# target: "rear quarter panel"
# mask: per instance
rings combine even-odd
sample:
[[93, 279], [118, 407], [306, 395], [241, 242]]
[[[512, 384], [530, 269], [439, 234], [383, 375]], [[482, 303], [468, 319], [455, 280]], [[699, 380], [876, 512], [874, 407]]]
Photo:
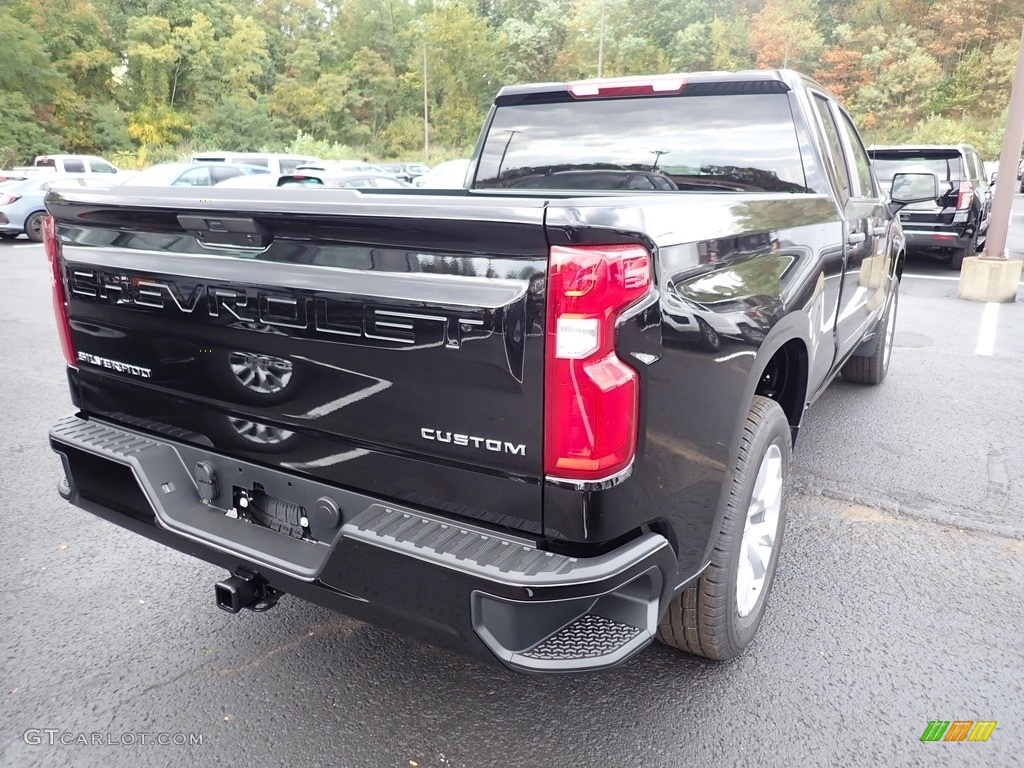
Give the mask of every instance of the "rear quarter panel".
[[618, 354], [639, 372], [642, 382], [641, 444], [630, 478], [609, 488], [583, 490], [583, 504], [579, 500], [580, 488], [548, 485], [545, 494], [545, 526], [573, 540], [610, 541], [644, 520], [671, 538], [678, 554], [682, 576], [696, 571], [707, 559], [726, 483], [736, 457], [738, 436], [761, 372], [772, 355], [787, 341], [803, 345], [811, 377], [806, 391], [814, 391], [833, 369], [835, 316], [843, 264], [843, 228], [830, 197], [811, 195], [674, 196], [657, 199], [562, 201], [550, 204], [546, 221], [552, 243], [644, 241], [655, 256], [657, 300], [620, 326]]

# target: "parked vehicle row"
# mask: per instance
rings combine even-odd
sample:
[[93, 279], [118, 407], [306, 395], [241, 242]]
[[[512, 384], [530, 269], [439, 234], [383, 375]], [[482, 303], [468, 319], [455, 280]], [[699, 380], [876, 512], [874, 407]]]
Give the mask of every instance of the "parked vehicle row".
[[[156, 164], [140, 172], [121, 170], [100, 156], [77, 154], [38, 155], [32, 165], [0, 171], [0, 185], [5, 185], [0, 204], [0, 238], [9, 239], [24, 233], [34, 240], [40, 239], [38, 215], [42, 209], [42, 195], [54, 184], [54, 174], [76, 186], [221, 186], [241, 188], [312, 187], [399, 189], [407, 187], [442, 189], [466, 188], [469, 159], [446, 161], [432, 169], [421, 163], [376, 164], [365, 160], [321, 160], [309, 155], [247, 152], [206, 152], [194, 154], [190, 163]], [[994, 190], [997, 163], [983, 161], [976, 149], [966, 144], [950, 146], [910, 145], [869, 147], [868, 152], [879, 181], [888, 186], [896, 172], [934, 172], [940, 180], [940, 194], [935, 200], [906, 206], [900, 213], [909, 252], [947, 261], [951, 268], [960, 269], [963, 259], [983, 249]], [[502, 188], [637, 189], [671, 191], [679, 188], [663, 170], [619, 171], [612, 169], [561, 170], [546, 168], [511, 177], [502, 183]], [[1016, 171], [1016, 188], [1024, 194], [1024, 158]], [[35, 181], [19, 185], [17, 195], [9, 183]]]
[[261, 166], [280, 177], [302, 170], [324, 171], [331, 170], [362, 171], [392, 176], [410, 183], [430, 170], [428, 166], [418, 163], [379, 164], [364, 160], [323, 160], [311, 156], [289, 155], [266, 153], [249, 153], [205, 152], [192, 155], [193, 162], [222, 162]]
[[273, 175], [266, 167], [228, 163], [206, 162], [194, 162], [192, 163], [171, 163], [154, 165], [142, 171], [124, 184], [128, 186], [191, 186], [208, 187], [236, 177], [261, 175], [269, 178]]
[[248, 188], [300, 187], [396, 189], [412, 188], [410, 184], [386, 173], [377, 173], [365, 171], [330, 170], [297, 170], [293, 173], [280, 175], [265, 174], [233, 178], [215, 185], [219, 187]]

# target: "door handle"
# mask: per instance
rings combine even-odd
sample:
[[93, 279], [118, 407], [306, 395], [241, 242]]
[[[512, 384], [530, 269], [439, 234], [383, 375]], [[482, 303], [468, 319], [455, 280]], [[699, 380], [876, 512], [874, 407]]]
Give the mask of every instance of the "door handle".
[[849, 245], [856, 245], [862, 243], [866, 240], [866, 236], [864, 233], [856, 232], [852, 232], [848, 234], [847, 241]]

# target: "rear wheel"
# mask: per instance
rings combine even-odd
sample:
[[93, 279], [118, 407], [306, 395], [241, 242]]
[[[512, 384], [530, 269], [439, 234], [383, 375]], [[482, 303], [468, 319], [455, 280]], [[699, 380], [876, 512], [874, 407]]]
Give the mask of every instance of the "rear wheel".
[[35, 242], [41, 242], [43, 238], [42, 231], [42, 224], [43, 218], [47, 215], [45, 211], [40, 211], [32, 214], [25, 220], [25, 232], [29, 239]]
[[897, 316], [899, 295], [899, 283], [896, 282], [884, 314], [875, 332], [873, 349], [869, 354], [851, 357], [842, 367], [841, 372], [844, 379], [855, 383], [877, 385], [885, 378], [891, 357]]
[[972, 236], [967, 245], [962, 248], [958, 248], [952, 249], [952, 254], [949, 263], [950, 268], [957, 271], [961, 270], [965, 258], [976, 255], [978, 243], [977, 236]]
[[785, 523], [791, 456], [791, 438], [790, 425], [780, 405], [769, 398], [755, 395], [744, 426], [738, 459], [730, 484], [727, 505], [711, 556], [711, 563], [694, 586], [687, 589], [674, 599], [659, 626], [657, 636], [660, 641], [675, 648], [716, 660], [730, 659], [740, 654], [752, 640], [761, 622], [772, 585]]

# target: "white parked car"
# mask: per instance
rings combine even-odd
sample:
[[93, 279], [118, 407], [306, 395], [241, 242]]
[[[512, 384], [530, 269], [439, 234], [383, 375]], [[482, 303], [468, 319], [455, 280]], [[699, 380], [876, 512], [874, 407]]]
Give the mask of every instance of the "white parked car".
[[197, 153], [192, 156], [192, 163], [204, 163], [219, 162], [261, 167], [267, 169], [271, 174], [278, 175], [290, 174], [298, 167], [305, 164], [318, 162], [316, 157], [278, 153], [230, 152], [211, 151]]
[[60, 173], [87, 174], [91, 173], [102, 174], [119, 174], [119, 169], [101, 157], [89, 155], [73, 154], [52, 154], [37, 156], [34, 160], [33, 167], [43, 170], [50, 169]]
[[413, 183], [416, 188], [450, 189], [457, 189], [466, 187], [466, 177], [471, 163], [467, 158], [443, 162], [427, 173], [414, 179]]

